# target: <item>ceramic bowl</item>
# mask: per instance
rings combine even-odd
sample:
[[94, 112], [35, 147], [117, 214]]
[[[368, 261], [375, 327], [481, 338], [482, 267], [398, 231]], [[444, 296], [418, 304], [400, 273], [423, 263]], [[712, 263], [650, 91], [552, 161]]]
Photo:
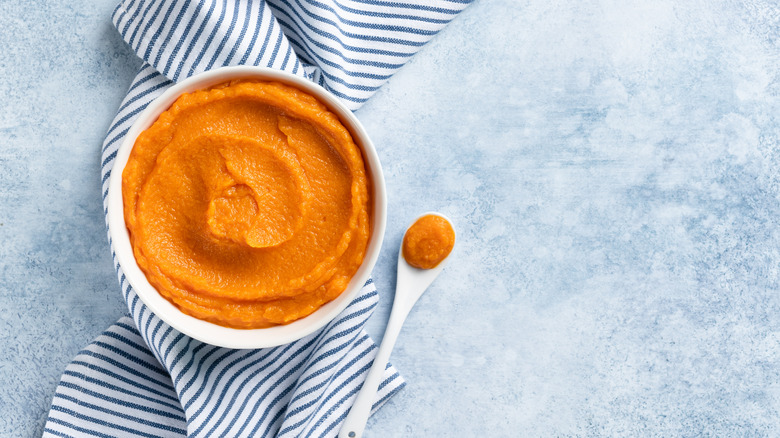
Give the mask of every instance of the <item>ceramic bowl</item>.
[[[310, 335], [324, 326], [342, 312], [357, 295], [368, 279], [378, 257], [385, 233], [387, 203], [385, 183], [380, 163], [375, 148], [362, 125], [354, 115], [339, 99], [323, 88], [305, 79], [281, 71], [258, 67], [241, 66], [220, 68], [193, 76], [171, 87], [144, 110], [130, 129], [118, 151], [112, 171], [108, 197], [108, 218], [110, 233], [117, 259], [130, 283], [140, 298], [154, 314], [179, 331], [205, 343], [224, 347], [242, 349], [271, 347], [286, 344]], [[364, 260], [344, 292], [336, 299], [326, 304], [310, 315], [289, 324], [259, 329], [237, 329], [221, 326], [187, 315], [158, 293], [138, 266], [134, 256], [124, 218], [122, 191], [122, 174], [132, 148], [138, 135], [152, 125], [161, 113], [168, 109], [180, 95], [202, 89], [234, 79], [254, 79], [281, 82], [301, 89], [316, 97], [338, 116], [351, 133], [356, 144], [361, 148], [370, 183], [372, 210], [371, 234]]]

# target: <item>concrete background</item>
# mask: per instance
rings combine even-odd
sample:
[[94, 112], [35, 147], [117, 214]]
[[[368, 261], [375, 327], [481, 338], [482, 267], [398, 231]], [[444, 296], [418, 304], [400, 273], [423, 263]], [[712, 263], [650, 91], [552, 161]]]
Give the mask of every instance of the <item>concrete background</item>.
[[[427, 46], [357, 113], [378, 146], [387, 178], [390, 211], [386, 245], [373, 277], [384, 298], [367, 329], [379, 340], [393, 299], [396, 252], [405, 226], [419, 213], [438, 209], [454, 219], [460, 238], [450, 265], [413, 310], [392, 358], [409, 385], [368, 422], [370, 436], [780, 436], [780, 230], [780, 5], [770, 1], [616, 1], [482, 0], [471, 6]], [[31, 3], [9, 0], [0, 2], [0, 349], [0, 436], [39, 436], [61, 372], [74, 355], [125, 312], [106, 242], [99, 189], [99, 161], [101, 140], [139, 63], [109, 23], [115, 0]]]

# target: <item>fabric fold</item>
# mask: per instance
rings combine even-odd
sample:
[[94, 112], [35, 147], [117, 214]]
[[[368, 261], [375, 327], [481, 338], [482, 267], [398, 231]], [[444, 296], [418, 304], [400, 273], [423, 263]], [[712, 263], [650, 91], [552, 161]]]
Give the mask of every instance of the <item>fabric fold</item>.
[[[335, 436], [371, 365], [377, 347], [362, 328], [380, 299], [372, 281], [367, 282], [360, 294], [338, 317], [318, 332], [293, 343], [274, 348], [251, 350], [236, 350], [210, 346], [183, 335], [152, 314], [133, 291], [114, 255], [114, 263], [130, 316], [122, 318], [76, 356], [66, 370], [54, 396], [43, 436], [287, 436]], [[261, 65], [283, 70], [316, 81], [342, 99], [353, 110], [358, 108], [402, 65], [469, 3], [460, 1], [310, 0], [203, 0], [196, 2], [180, 0], [125, 0], [116, 9], [111, 19], [126, 42], [145, 62], [132, 83], [105, 138], [102, 151], [101, 178], [105, 213], [111, 169], [118, 149], [133, 122], [146, 106], [175, 82], [203, 71], [227, 65]], [[373, 409], [377, 409], [406, 384], [397, 371], [389, 364]]]
[[112, 17], [112, 21], [130, 47], [147, 63], [168, 78], [174, 81], [220, 66], [233, 65], [267, 66], [304, 76], [318, 83], [342, 99], [353, 111], [362, 105], [401, 67], [462, 10], [468, 5], [471, 1], [412, 1], [406, 2], [371, 0], [269, 0], [265, 1], [203, 0], [196, 2], [161, 0], [133, 0], [120, 3]]

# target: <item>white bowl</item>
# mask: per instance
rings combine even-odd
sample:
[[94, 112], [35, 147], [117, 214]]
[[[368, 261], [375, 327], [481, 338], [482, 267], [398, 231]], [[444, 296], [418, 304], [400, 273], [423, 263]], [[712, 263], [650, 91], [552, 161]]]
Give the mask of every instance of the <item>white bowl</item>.
[[[261, 348], [282, 345], [302, 338], [320, 329], [342, 312], [357, 295], [367, 280], [377, 260], [385, 231], [387, 203], [385, 182], [377, 153], [365, 130], [353, 113], [334, 96], [323, 88], [305, 79], [281, 71], [258, 67], [241, 66], [216, 69], [193, 76], [171, 87], [144, 110], [130, 129], [118, 151], [114, 164], [110, 181], [108, 199], [108, 222], [116, 256], [128, 280], [142, 301], [161, 319], [183, 333], [208, 344], [237, 349]], [[209, 87], [234, 79], [255, 79], [281, 82], [301, 89], [316, 97], [341, 119], [362, 151], [370, 182], [372, 208], [371, 233], [364, 261], [342, 294], [310, 315], [289, 324], [259, 329], [237, 329], [221, 326], [187, 315], [158, 293], [137, 265], [124, 219], [122, 189], [122, 174], [132, 148], [138, 135], [152, 125], [161, 113], [168, 109], [180, 95]]]

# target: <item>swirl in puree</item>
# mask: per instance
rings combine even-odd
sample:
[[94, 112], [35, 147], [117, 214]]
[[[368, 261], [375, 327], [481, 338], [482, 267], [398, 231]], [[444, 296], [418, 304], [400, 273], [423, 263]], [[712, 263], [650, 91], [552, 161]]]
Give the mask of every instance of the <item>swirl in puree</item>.
[[368, 180], [361, 152], [339, 118], [312, 96], [291, 86], [270, 82], [235, 81], [181, 96], [152, 126], [138, 136], [123, 174], [122, 187], [125, 219], [137, 264], [160, 294], [189, 315], [228, 327], [250, 329], [288, 323], [307, 316], [342, 293], [364, 259], [370, 232]]

